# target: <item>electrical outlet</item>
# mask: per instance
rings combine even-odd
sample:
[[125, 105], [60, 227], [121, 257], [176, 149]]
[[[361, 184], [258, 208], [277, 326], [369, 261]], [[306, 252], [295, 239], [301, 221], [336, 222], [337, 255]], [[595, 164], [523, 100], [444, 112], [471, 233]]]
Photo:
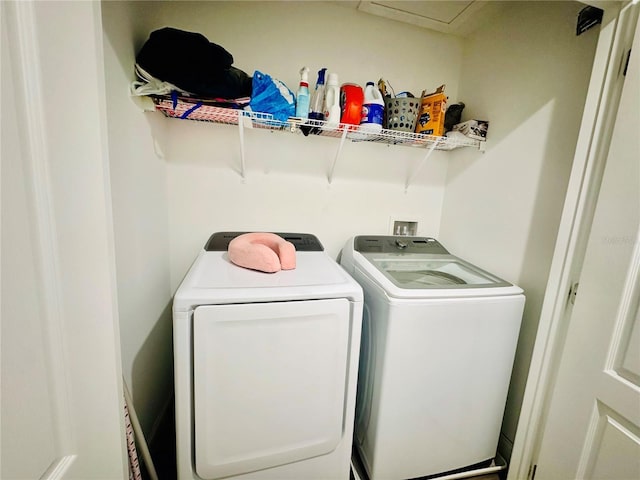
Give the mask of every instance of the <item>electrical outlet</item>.
[[394, 220], [393, 225], [392, 234], [402, 236], [416, 236], [418, 229], [418, 222], [414, 221], [404, 220]]

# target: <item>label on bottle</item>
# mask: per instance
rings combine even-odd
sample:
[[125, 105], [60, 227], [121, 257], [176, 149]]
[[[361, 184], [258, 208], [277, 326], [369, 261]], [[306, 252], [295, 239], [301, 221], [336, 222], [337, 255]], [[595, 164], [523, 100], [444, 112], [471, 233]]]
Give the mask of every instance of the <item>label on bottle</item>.
[[308, 118], [309, 108], [309, 103], [310, 99], [308, 95], [299, 94], [296, 102], [296, 114], [295, 112], [296, 117], [304, 118]]
[[361, 124], [377, 124], [382, 125], [383, 123], [384, 107], [385, 106], [373, 103], [368, 104], [364, 104], [362, 108], [362, 113]]

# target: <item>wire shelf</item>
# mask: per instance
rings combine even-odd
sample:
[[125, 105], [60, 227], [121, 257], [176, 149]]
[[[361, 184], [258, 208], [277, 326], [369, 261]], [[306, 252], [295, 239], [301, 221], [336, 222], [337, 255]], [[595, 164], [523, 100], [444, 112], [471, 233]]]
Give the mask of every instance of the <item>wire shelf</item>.
[[161, 112], [167, 117], [231, 125], [238, 125], [241, 117], [244, 125], [252, 128], [287, 131], [327, 137], [346, 138], [354, 142], [366, 142], [415, 147], [420, 148], [429, 147], [438, 150], [451, 150], [462, 147], [471, 147], [480, 148], [480, 141], [468, 138], [464, 139], [434, 136], [386, 129], [376, 132], [369, 132], [358, 130], [358, 126], [343, 124], [331, 125], [323, 121], [297, 118], [293, 117], [285, 121], [276, 120], [271, 114], [247, 111], [238, 109], [221, 107], [190, 99], [179, 98], [175, 99], [163, 96], [152, 96], [156, 110]]

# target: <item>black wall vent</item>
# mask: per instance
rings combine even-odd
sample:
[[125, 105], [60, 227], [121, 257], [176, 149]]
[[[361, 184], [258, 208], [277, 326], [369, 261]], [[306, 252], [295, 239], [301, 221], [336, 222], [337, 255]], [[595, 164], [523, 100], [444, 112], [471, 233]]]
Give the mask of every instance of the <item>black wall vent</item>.
[[602, 23], [603, 14], [603, 10], [596, 7], [591, 6], [587, 6], [580, 11], [578, 15], [577, 28], [576, 33], [578, 36], [598, 24]]

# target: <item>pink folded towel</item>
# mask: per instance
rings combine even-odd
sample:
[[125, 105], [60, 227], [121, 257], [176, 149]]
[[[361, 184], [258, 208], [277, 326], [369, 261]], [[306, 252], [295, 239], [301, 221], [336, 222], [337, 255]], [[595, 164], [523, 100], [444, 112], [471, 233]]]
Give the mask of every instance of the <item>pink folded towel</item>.
[[247, 268], [264, 272], [271, 273], [279, 271], [282, 269], [286, 270], [295, 269], [296, 265], [296, 253], [294, 245], [276, 234], [270, 233], [255, 232], [240, 235], [232, 240], [228, 246], [228, 252], [230, 260], [235, 264]]

